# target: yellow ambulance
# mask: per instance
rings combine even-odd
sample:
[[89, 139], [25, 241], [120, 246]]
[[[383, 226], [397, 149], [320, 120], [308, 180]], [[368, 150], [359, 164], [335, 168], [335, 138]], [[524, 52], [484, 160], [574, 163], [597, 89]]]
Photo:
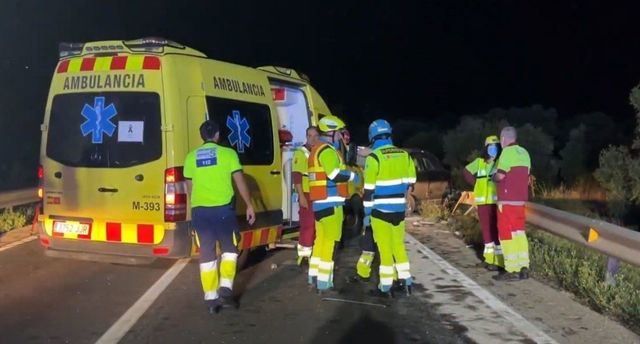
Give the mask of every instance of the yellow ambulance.
[[154, 257], [185, 257], [191, 254], [194, 248], [188, 193], [190, 185], [182, 175], [182, 164], [187, 153], [202, 144], [198, 128], [205, 119], [212, 119], [220, 123], [222, 143], [234, 148], [238, 153], [245, 172], [257, 218], [251, 227], [242, 219], [240, 248], [245, 249], [275, 243], [282, 237], [284, 226], [296, 227], [297, 205], [291, 189], [290, 162], [295, 147], [305, 142], [305, 129], [316, 122], [319, 116], [330, 114], [327, 105], [305, 78], [292, 69], [276, 67], [252, 68], [209, 59], [203, 53], [160, 37], [135, 40], [61, 44], [59, 61], [53, 76], [42, 126], [41, 164], [39, 173], [42, 212], [38, 218], [41, 243], [48, 251]]

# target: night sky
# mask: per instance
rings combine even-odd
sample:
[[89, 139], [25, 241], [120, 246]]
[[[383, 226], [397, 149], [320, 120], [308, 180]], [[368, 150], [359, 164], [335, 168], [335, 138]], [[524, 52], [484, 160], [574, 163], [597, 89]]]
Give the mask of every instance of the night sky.
[[571, 116], [585, 112], [600, 111], [630, 123], [634, 112], [628, 104], [628, 91], [640, 81], [640, 46], [638, 42], [638, 6], [600, 1], [480, 1], [364, 2], [318, 1], [311, 5], [306, 1], [290, 2], [201, 1], [199, 6], [195, 1], [3, 1], [0, 5], [0, 74], [3, 90], [0, 96], [1, 115], [24, 116], [29, 130], [38, 131], [51, 75], [57, 60], [57, 44], [62, 41], [82, 42], [100, 40], [163, 36], [202, 51], [212, 58], [253, 66], [273, 64], [292, 67], [306, 73], [326, 100], [352, 120], [364, 114], [378, 114], [391, 118], [433, 119], [445, 117], [453, 121], [462, 114], [483, 113], [494, 107], [527, 106], [537, 104], [558, 109], [560, 116]]

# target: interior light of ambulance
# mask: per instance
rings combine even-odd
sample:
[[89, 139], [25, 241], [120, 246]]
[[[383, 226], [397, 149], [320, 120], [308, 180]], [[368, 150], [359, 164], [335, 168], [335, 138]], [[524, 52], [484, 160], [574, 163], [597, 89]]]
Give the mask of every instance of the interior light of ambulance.
[[273, 99], [275, 101], [285, 101], [286, 99], [286, 89], [284, 88], [271, 88]]
[[186, 182], [183, 173], [183, 167], [173, 167], [165, 170], [165, 201], [164, 216], [165, 222], [174, 222], [186, 220], [187, 204], [187, 197]]

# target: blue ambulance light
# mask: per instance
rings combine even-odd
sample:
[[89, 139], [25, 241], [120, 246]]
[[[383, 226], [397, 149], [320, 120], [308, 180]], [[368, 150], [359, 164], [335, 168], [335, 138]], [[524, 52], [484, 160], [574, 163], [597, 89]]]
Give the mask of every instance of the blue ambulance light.
[[77, 56], [82, 54], [84, 43], [73, 43], [63, 42], [59, 44], [59, 58], [63, 58], [71, 56]]

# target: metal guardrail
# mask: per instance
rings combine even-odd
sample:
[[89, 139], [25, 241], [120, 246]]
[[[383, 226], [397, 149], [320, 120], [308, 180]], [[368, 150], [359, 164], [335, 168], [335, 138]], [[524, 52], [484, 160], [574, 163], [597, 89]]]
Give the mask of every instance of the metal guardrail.
[[617, 225], [560, 210], [530, 202], [526, 204], [526, 221], [551, 233], [587, 247], [609, 256], [618, 258], [636, 266], [640, 266], [640, 233]]
[[10, 208], [15, 206], [39, 202], [38, 192], [38, 188], [26, 188], [28, 189], [13, 190], [0, 193], [0, 209]]

